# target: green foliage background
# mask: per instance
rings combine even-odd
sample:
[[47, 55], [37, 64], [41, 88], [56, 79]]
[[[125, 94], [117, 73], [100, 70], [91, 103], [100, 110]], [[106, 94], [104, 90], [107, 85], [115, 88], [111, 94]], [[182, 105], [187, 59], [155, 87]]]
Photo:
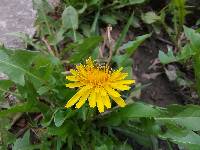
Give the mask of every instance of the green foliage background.
[[[82, 2], [74, 0], [63, 1], [60, 10], [61, 10], [59, 19], [55, 19], [50, 15], [54, 10], [46, 1], [38, 0], [34, 0], [34, 6], [38, 13], [36, 24], [37, 29], [36, 38], [32, 39], [25, 35], [21, 34], [14, 34], [23, 39], [27, 45], [31, 46], [33, 50], [14, 50], [0, 47], [0, 72], [4, 73], [8, 76], [8, 80], [0, 80], [0, 149], [7, 149], [8, 146], [15, 150], [39, 149], [43, 150], [56, 149], [80, 149], [87, 150], [136, 149], [138, 144], [150, 149], [158, 149], [158, 144], [160, 140], [166, 141], [168, 149], [173, 149], [174, 144], [180, 148], [191, 149], [191, 150], [200, 149], [200, 138], [199, 134], [200, 126], [200, 106], [191, 104], [183, 106], [175, 104], [163, 108], [139, 102], [134, 98], [134, 94], [138, 92], [142, 87], [138, 85], [129, 92], [122, 94], [129, 106], [123, 108], [114, 107], [104, 113], [99, 114], [96, 109], [92, 109], [86, 104], [80, 110], [72, 109], [64, 109], [64, 105], [76, 91], [65, 87], [66, 82], [65, 77], [70, 66], [80, 63], [90, 55], [99, 62], [108, 62], [116, 68], [122, 67], [130, 74], [129, 78], [132, 78], [132, 70], [133, 60], [131, 57], [142, 43], [147, 39], [152, 36], [152, 33], [147, 33], [143, 35], [136, 37], [134, 41], [123, 42], [130, 28], [140, 26], [138, 19], [133, 13], [133, 8], [139, 5], [145, 5], [146, 0], [116, 0], [111, 3], [107, 3], [99, 0], [90, 0]], [[184, 22], [184, 18], [186, 14], [184, 1], [172, 0], [168, 7], [159, 14], [152, 12], [142, 13], [140, 20], [152, 27], [156, 31], [160, 25], [164, 25], [166, 31], [175, 43], [181, 32]], [[161, 63], [166, 64], [174, 62], [180, 62], [192, 58], [196, 79], [196, 90], [200, 92], [200, 78], [199, 50], [200, 46], [198, 41], [200, 36], [196, 31], [184, 26], [184, 32], [188, 41], [183, 47], [177, 46], [181, 49], [179, 53], [175, 55], [170, 48], [167, 54], [160, 50], [159, 57]], [[100, 35], [100, 29], [99, 24], [104, 23], [114, 25], [120, 22], [125, 26], [124, 27], [117, 41], [109, 47], [113, 55], [105, 54], [105, 56], [99, 59], [99, 44], [105, 40]], [[17, 116], [28, 118], [28, 122], [24, 135], [20, 137], [10, 132], [13, 122]], [[170, 10], [174, 10], [174, 28], [168, 27], [163, 20], [165, 14]], [[130, 10], [122, 14], [122, 9], [127, 6]], [[33, 114], [41, 115], [41, 119], [34, 119]], [[10, 98], [5, 97], [7, 94], [13, 98], [13, 102], [9, 102]], [[170, 30], [176, 30], [175, 35], [171, 34]], [[35, 139], [31, 139], [33, 134], [35, 134]], [[39, 142], [33, 144], [34, 140]]]

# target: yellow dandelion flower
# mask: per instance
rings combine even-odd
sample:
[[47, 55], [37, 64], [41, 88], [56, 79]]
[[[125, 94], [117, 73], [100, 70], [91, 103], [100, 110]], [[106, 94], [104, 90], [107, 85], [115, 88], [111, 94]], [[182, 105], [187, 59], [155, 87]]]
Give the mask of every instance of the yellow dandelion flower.
[[95, 64], [91, 58], [90, 56], [90, 58], [86, 60], [86, 64], [81, 64], [76, 66], [76, 69], [71, 69], [70, 71], [72, 75], [66, 77], [67, 81], [68, 80], [73, 82], [71, 83], [66, 84], [66, 87], [71, 88], [79, 88], [79, 90], [67, 103], [65, 107], [68, 108], [76, 104], [76, 108], [80, 108], [88, 99], [89, 105], [89, 106], [93, 108], [97, 105], [99, 112], [104, 112], [104, 108], [111, 108], [111, 103], [110, 99], [114, 100], [120, 107], [124, 107], [126, 105], [125, 101], [121, 98], [119, 91], [129, 90], [130, 86], [128, 85], [135, 83], [135, 80], [125, 80], [125, 78], [129, 75], [126, 73], [121, 72], [123, 68], [117, 69], [119, 70], [112, 71], [108, 65], [99, 65]]

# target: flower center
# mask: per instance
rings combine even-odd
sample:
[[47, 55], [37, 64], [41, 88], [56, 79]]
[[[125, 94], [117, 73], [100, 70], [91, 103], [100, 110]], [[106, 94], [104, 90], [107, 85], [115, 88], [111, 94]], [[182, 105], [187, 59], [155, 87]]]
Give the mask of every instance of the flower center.
[[94, 69], [96, 70], [92, 70], [88, 72], [88, 81], [94, 86], [101, 86], [107, 82], [110, 76], [110, 75], [102, 70]]
[[110, 71], [108, 66], [90, 67], [89, 66], [85, 68], [85, 74], [79, 74], [80, 80], [81, 81], [86, 84], [90, 83], [92, 86], [97, 87], [105, 85], [108, 81], [111, 75], [111, 71]]

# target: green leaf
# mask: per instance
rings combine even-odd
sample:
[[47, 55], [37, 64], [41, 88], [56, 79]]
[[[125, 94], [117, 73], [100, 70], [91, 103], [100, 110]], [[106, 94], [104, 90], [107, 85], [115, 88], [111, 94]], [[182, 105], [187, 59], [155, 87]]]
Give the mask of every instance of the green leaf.
[[97, 146], [96, 145], [95, 150], [108, 150], [108, 148], [106, 144], [102, 144], [101, 146]]
[[121, 4], [115, 7], [115, 8], [120, 9], [118, 8], [123, 8], [123, 7], [137, 4], [141, 4], [145, 2], [147, 0], [119, 0], [121, 1], [117, 1]]
[[44, 90], [44, 88], [42, 89], [39, 88], [44, 87], [45, 87], [50, 89], [49, 85], [55, 85], [55, 80], [53, 75], [55, 67], [57, 71], [58, 65], [61, 68], [60, 60], [57, 58], [51, 55], [44, 55], [41, 53], [36, 57], [34, 58], [33, 64], [31, 68], [31, 73], [35, 75], [34, 76], [39, 77], [41, 81], [39, 83], [37, 79], [32, 77], [32, 76], [28, 76], [31, 78], [29, 78], [33, 84], [35, 88], [36, 89], [40, 90]]
[[131, 16], [130, 16], [128, 21], [124, 28], [117, 41], [115, 45], [114, 50], [115, 51], [120, 47], [124, 40], [129, 29], [129, 28], [133, 21], [133, 14], [132, 12]]
[[50, 16], [46, 15], [49, 13], [53, 11], [54, 10], [51, 6], [47, 0], [33, 0], [33, 6], [36, 11], [37, 9], [37, 21], [36, 19], [37, 24], [40, 24], [40, 31], [42, 36], [48, 35], [52, 36], [53, 35], [51, 29], [51, 25], [53, 22], [51, 20]]
[[81, 60], [87, 58], [85, 57], [91, 56], [92, 49], [93, 51], [99, 44], [102, 40], [102, 37], [98, 36], [93, 36], [95, 37], [90, 37], [83, 40], [82, 43], [78, 44], [80, 43], [74, 45], [73, 48], [75, 50], [74, 54], [70, 57], [70, 61], [73, 63], [80, 63]]
[[143, 41], [151, 36], [151, 34], [146, 34], [146, 35], [135, 37], [137, 38], [133, 41], [129, 41], [129, 42], [124, 44], [118, 49], [123, 50], [125, 49], [127, 51], [125, 51], [126, 53], [122, 55], [114, 55], [112, 58], [113, 61], [117, 63], [118, 67], [125, 67], [128, 71], [129, 69], [130, 74], [129, 75], [133, 74], [132, 73], [129, 68], [131, 68], [128, 66], [132, 66], [133, 62], [133, 59], [129, 57], [132, 55], [133, 55], [137, 48], [141, 45]]
[[131, 66], [133, 63], [133, 59], [131, 58], [126, 54], [122, 55], [116, 55], [112, 57], [112, 60], [117, 63], [118, 67], [122, 67]]
[[178, 144], [182, 147], [180, 148], [185, 147], [185, 149], [190, 150], [199, 150], [200, 149], [200, 145], [196, 145], [182, 144]]
[[148, 12], [142, 15], [142, 20], [147, 24], [151, 24], [156, 22], [160, 20], [161, 19], [158, 15], [157, 16], [155, 12], [151, 11], [149, 12]]
[[150, 117], [155, 117], [160, 115], [161, 113], [161, 111], [157, 108], [151, 105], [149, 105], [141, 103], [136, 103], [129, 105], [124, 108], [118, 110], [120, 111], [116, 112], [112, 112], [110, 116], [106, 118], [106, 122], [109, 124], [113, 125], [119, 125], [123, 119], [124, 120], [137, 118]]
[[113, 25], [117, 24], [116, 18], [114, 16], [110, 15], [105, 15], [101, 16], [101, 21], [102, 19], [105, 23]]
[[200, 47], [200, 41], [199, 43], [200, 34], [198, 33], [194, 30], [185, 26], [184, 27], [184, 32], [187, 38], [187, 40], [188, 38], [191, 44], [193, 50], [194, 49], [196, 49], [194, 50], [198, 52]]
[[2, 117], [12, 114], [22, 112], [22, 113], [25, 112], [43, 112], [47, 111], [48, 108], [47, 105], [44, 104], [40, 102], [34, 101], [32, 100], [31, 102], [27, 102], [19, 104], [16, 105], [10, 108], [5, 110], [1, 110], [0, 113], [0, 117]]
[[179, 61], [182, 60], [188, 60], [189, 59], [196, 54], [195, 50], [192, 48], [190, 44], [186, 44], [181, 50], [176, 57], [178, 61], [179, 59]]
[[200, 52], [199, 50], [198, 54], [196, 54], [193, 58], [193, 67], [195, 72], [195, 76], [196, 82], [196, 84], [195, 82], [197, 90], [199, 97], [200, 95]]
[[76, 112], [75, 111], [67, 110], [60, 110], [56, 111], [56, 112], [54, 116], [54, 122], [56, 126], [56, 127], [60, 127], [64, 122], [65, 120], [70, 118], [74, 116]]
[[171, 49], [168, 49], [168, 53], [167, 54], [163, 53], [165, 52], [159, 51], [159, 58], [161, 62], [161, 63], [165, 64], [178, 61], [185, 60], [186, 60], [192, 57], [193, 61], [193, 66], [195, 74], [196, 82], [196, 84], [198, 95], [200, 95], [200, 61], [200, 44], [198, 39], [200, 38], [200, 34], [196, 32], [196, 31], [185, 26], [184, 27], [184, 32], [186, 36], [189, 40], [189, 43], [184, 46], [178, 54], [179, 55], [175, 56], [174, 55]]
[[129, 41], [129, 42], [122, 45], [119, 49], [126, 49], [126, 54], [127, 52], [128, 56], [131, 56], [137, 49], [145, 40], [151, 36], [151, 34], [146, 34], [141, 36], [135, 37], [137, 38], [133, 41]]
[[29, 142], [30, 138], [30, 131], [29, 130], [24, 134], [23, 138], [21, 138], [17, 139], [15, 143], [14, 144], [12, 149], [15, 150], [31, 150], [31, 148], [27, 148], [30, 146], [30, 140]]
[[193, 50], [196, 54], [193, 57], [193, 66], [195, 74], [196, 82], [197, 91], [199, 96], [200, 96], [200, 60], [199, 62], [200, 58], [200, 44], [199, 40], [200, 38], [200, 34], [196, 32], [196, 31], [185, 26], [184, 27], [184, 32], [186, 36], [190, 41], [192, 52]]
[[96, 32], [98, 28], [98, 22], [100, 15], [100, 9], [98, 9], [97, 13], [95, 15], [94, 21], [93, 21], [90, 32], [91, 32], [92, 35], [96, 35]]
[[177, 61], [176, 57], [175, 57], [171, 48], [168, 48], [168, 51], [166, 55], [163, 51], [159, 51], [159, 56], [158, 54], [159, 59], [162, 64], [166, 64]]
[[128, 75], [126, 78], [127, 79], [133, 79], [133, 70], [132, 66], [128, 66], [124, 68], [123, 71], [129, 74]]
[[78, 29], [78, 13], [74, 7], [70, 6], [69, 5], [66, 9], [65, 7], [64, 13], [63, 11], [62, 18], [63, 28], [67, 29], [71, 29], [75, 30]]
[[33, 104], [27, 103], [22, 103], [24, 104], [20, 104], [12, 107], [10, 109], [4, 110], [3, 109], [0, 113], [1, 118], [3, 116], [5, 116], [12, 113], [25, 112], [35, 112], [38, 110], [34, 108], [33, 110], [32, 105]]
[[0, 80], [0, 101], [4, 99], [4, 95], [9, 89], [13, 84], [14, 83], [9, 80]]
[[88, 7], [86, 2], [85, 1], [82, 8], [78, 10], [79, 15], [80, 14], [84, 13], [87, 8]]
[[73, 135], [78, 132], [79, 132], [79, 130], [78, 126], [71, 121], [70, 120], [66, 122], [61, 126], [59, 127], [52, 127], [54, 126], [47, 127], [48, 133], [48, 134], [52, 135], [56, 135], [64, 139], [65, 139], [71, 135]]
[[58, 110], [55, 114], [54, 118], [54, 122], [56, 127], [60, 127], [64, 122], [66, 118], [65, 119], [66, 113], [67, 112], [60, 110]]
[[173, 9], [174, 13], [173, 11], [174, 14], [173, 19], [175, 23], [173, 23], [180, 26], [177, 28], [182, 28], [182, 25], [183, 27], [185, 21], [185, 17], [187, 13], [186, 6], [186, 0], [172, 0], [171, 3], [172, 7], [174, 7]]
[[0, 140], [1, 144], [0, 145], [0, 149], [5, 150], [3, 149], [7, 150], [8, 147], [6, 147], [10, 144], [14, 143], [16, 140], [16, 139], [15, 135], [10, 132], [9, 130], [11, 127], [10, 118], [0, 118], [0, 123], [1, 121], [0, 128]]
[[160, 115], [160, 110], [152, 105], [145, 104], [143, 103], [138, 103], [140, 102], [136, 103], [126, 106], [124, 109], [122, 109], [117, 113], [121, 114], [119, 115], [124, 117], [127, 118], [131, 118], [135, 117], [133, 118], [148, 117], [155, 117]]
[[0, 72], [2, 72], [8, 75], [9, 79], [16, 83], [21, 85], [24, 86], [25, 82], [25, 75], [31, 76], [37, 80], [41, 81], [41, 79], [33, 74], [29, 71], [31, 65], [34, 59], [39, 53], [37, 52], [33, 52], [29, 51], [21, 50], [10, 51], [5, 49], [0, 48]]
[[46, 86], [44, 86], [40, 87], [37, 91], [37, 93], [40, 95], [42, 95], [46, 93], [50, 90], [50, 88]]
[[33, 5], [34, 9], [38, 9], [37, 10], [45, 12], [45, 14], [53, 10], [54, 9], [50, 6], [52, 5], [48, 5], [50, 4], [46, 1], [48, 0], [33, 0]]
[[134, 16], [133, 15], [133, 20], [132, 25], [134, 28], [138, 28], [142, 26], [141, 25], [138, 17]]
[[161, 135], [158, 136], [163, 139], [168, 139], [173, 142], [177, 144], [183, 145], [194, 146], [200, 146], [200, 136], [192, 131], [181, 131], [183, 133], [180, 133], [180, 131], [178, 131], [171, 128], [171, 129], [169, 128], [167, 132], [165, 134]]
[[146, 1], [144, 0], [122, 0], [119, 2], [124, 3], [136, 4], [140, 4]]
[[56, 45], [61, 42], [64, 38], [65, 29], [61, 28], [56, 32], [57, 33], [53, 36], [51, 37], [54, 39], [50, 40], [49, 41], [51, 45]]
[[171, 105], [167, 107], [168, 114], [165, 116], [159, 117], [155, 117], [155, 120], [167, 123], [171, 123], [172, 124], [181, 126], [189, 130], [198, 131], [200, 130], [200, 125], [199, 127], [200, 121], [200, 107], [195, 105], [188, 105], [184, 106], [178, 105]]

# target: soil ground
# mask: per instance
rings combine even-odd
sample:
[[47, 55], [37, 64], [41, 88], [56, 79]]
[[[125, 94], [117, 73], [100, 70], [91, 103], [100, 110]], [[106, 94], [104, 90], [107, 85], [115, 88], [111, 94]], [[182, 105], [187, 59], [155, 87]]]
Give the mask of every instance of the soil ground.
[[[171, 104], [177, 103], [181, 103], [181, 93], [177, 93], [177, 91], [174, 91], [174, 87], [172, 83], [170, 83], [170, 82], [162, 69], [158, 68], [154, 69], [151, 69], [151, 66], [158, 56], [159, 49], [160, 50], [164, 50], [168, 47], [164, 44], [157, 40], [153, 38], [154, 39], [148, 40], [136, 51], [136, 52], [133, 58], [134, 60], [134, 73], [137, 78], [137, 82], [141, 82], [142, 84], [143, 85], [148, 84], [148, 86], [143, 89], [142, 88], [141, 99], [149, 103], [158, 105], [159, 106], [165, 106]], [[148, 78], [156, 78], [154, 79], [149, 79], [146, 77], [151, 76]], [[160, 74], [156, 76], [156, 73], [160, 73]], [[152, 77], [154, 73], [156, 77]]]

